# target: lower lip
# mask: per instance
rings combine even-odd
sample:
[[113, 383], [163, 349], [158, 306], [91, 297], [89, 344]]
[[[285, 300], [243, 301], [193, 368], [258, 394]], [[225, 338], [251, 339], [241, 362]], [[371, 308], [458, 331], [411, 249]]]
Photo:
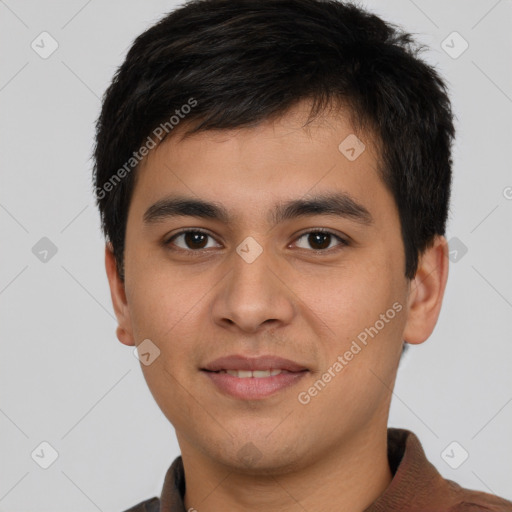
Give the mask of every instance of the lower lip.
[[273, 376], [257, 378], [255, 377], [243, 378], [239, 378], [226, 373], [221, 373], [211, 372], [203, 370], [202, 372], [213, 381], [214, 384], [224, 393], [232, 397], [248, 400], [261, 399], [269, 396], [293, 385], [304, 377], [307, 371], [295, 372], [286, 372]]

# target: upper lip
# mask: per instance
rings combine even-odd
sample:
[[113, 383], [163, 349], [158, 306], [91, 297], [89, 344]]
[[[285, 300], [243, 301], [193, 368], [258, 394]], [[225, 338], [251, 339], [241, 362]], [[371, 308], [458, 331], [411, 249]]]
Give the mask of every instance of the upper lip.
[[231, 370], [245, 370], [249, 371], [275, 369], [280, 369], [292, 372], [299, 372], [307, 369], [305, 366], [287, 359], [271, 355], [266, 355], [252, 358], [240, 355], [231, 355], [216, 359], [201, 369], [210, 371]]

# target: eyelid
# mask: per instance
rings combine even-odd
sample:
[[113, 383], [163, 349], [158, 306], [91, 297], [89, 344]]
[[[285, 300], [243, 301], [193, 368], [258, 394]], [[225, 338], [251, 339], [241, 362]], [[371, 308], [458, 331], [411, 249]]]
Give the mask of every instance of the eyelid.
[[[201, 233], [206, 235], [213, 239], [218, 243], [219, 243], [215, 236], [214, 236], [207, 230], [200, 228], [184, 228], [171, 235], [164, 238], [163, 242], [164, 246], [168, 246], [174, 239], [181, 235], [192, 232], [193, 233]], [[194, 251], [188, 250], [190, 252], [201, 252], [198, 250]], [[177, 248], [182, 250], [187, 251], [186, 249]]]
[[[323, 253], [327, 253], [333, 250], [337, 247], [342, 247], [350, 245], [350, 243], [348, 239], [338, 234], [334, 231], [328, 228], [308, 228], [295, 235], [294, 242], [301, 238], [305, 235], [313, 233], [323, 233], [328, 234], [337, 239], [340, 243], [336, 246], [329, 249], [316, 250], [312, 249], [305, 249], [299, 248], [299, 249], [318, 254]], [[179, 236], [190, 232], [197, 233], [201, 233], [206, 235], [217, 241], [216, 237], [212, 235], [209, 231], [201, 228], [184, 228], [179, 231], [165, 238], [163, 242], [164, 246], [168, 247], [173, 240]], [[171, 249], [172, 250], [179, 251], [183, 251], [191, 253], [200, 253], [208, 249], [200, 249], [196, 250], [179, 248], [180, 247]]]
[[321, 227], [316, 228], [312, 227], [314, 228], [307, 228], [301, 231], [295, 235], [296, 238], [300, 237], [306, 234], [313, 233], [321, 232], [322, 233], [330, 234], [343, 240], [347, 242], [348, 244], [348, 240], [345, 240], [341, 234], [340, 234], [336, 231], [329, 228], [325, 228]]
[[303, 249], [307, 251], [318, 254], [323, 253], [328, 253], [337, 248], [335, 247], [342, 247], [350, 245], [349, 239], [328, 228], [307, 228], [307, 229], [295, 235], [294, 242], [301, 238], [305, 235], [313, 233], [321, 233], [328, 234], [335, 238], [340, 242], [337, 246], [326, 249], [321, 250], [307, 249]]

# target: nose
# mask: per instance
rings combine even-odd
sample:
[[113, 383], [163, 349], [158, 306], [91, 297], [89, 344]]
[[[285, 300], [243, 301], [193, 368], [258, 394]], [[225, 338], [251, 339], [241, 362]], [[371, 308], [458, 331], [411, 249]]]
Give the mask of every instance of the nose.
[[295, 298], [289, 281], [290, 277], [283, 271], [284, 266], [282, 261], [280, 266], [277, 257], [269, 250], [264, 250], [253, 261], [234, 251], [227, 263], [231, 269], [217, 289], [217, 293], [213, 301], [212, 310], [213, 320], [219, 325], [241, 330], [247, 333], [254, 333], [269, 327], [276, 327], [290, 323], [296, 313]]

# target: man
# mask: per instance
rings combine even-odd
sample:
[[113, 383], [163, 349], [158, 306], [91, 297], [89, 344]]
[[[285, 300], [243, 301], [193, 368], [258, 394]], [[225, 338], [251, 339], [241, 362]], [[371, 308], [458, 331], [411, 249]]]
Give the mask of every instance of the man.
[[130, 511], [389, 511], [512, 511], [511, 501], [463, 488], [441, 476], [426, 459], [417, 437], [408, 430], [387, 428], [391, 394], [404, 344], [420, 344], [430, 336], [438, 319], [448, 274], [447, 244], [444, 235], [449, 204], [454, 126], [445, 84], [435, 70], [420, 59], [410, 35], [355, 6], [331, 0], [195, 0], [178, 9], [137, 38], [107, 92], [97, 127], [95, 186], [106, 242], [105, 261], [121, 343], [136, 346], [146, 381], [158, 405], [174, 427], [181, 451], [167, 472], [161, 496], [141, 502]]

